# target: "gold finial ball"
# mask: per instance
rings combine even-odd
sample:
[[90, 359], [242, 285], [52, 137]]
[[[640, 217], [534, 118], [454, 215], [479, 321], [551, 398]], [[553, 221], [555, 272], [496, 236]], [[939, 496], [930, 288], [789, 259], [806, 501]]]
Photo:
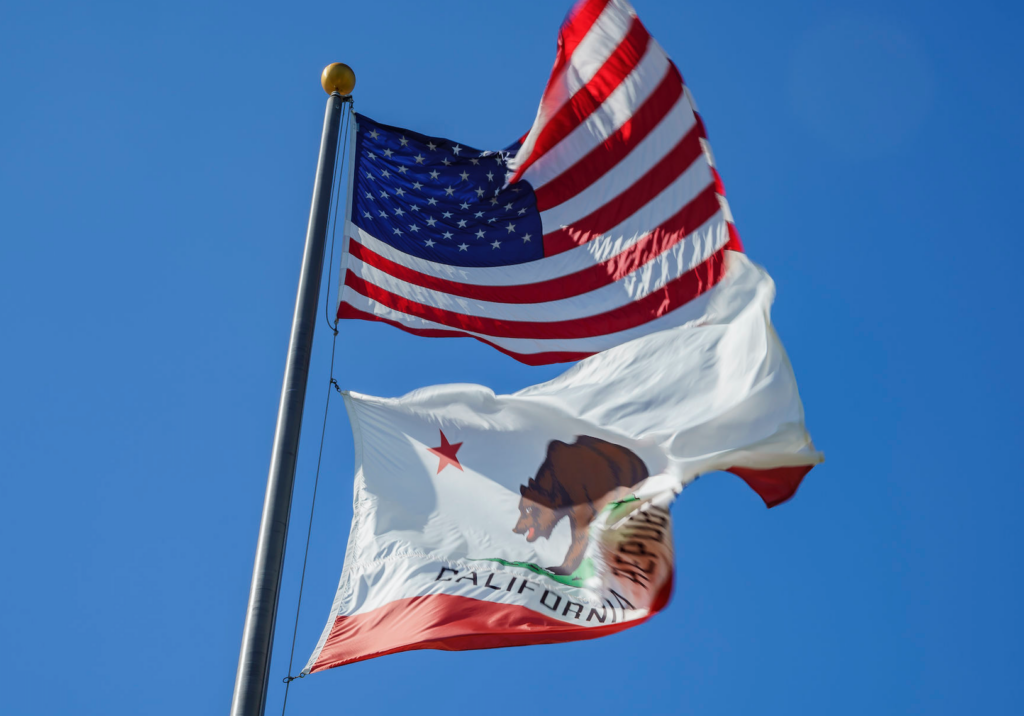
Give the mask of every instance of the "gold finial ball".
[[333, 63], [324, 68], [321, 77], [321, 82], [324, 89], [328, 94], [338, 91], [342, 96], [350, 95], [356, 85], [356, 78], [352, 69], [347, 65], [343, 63]]

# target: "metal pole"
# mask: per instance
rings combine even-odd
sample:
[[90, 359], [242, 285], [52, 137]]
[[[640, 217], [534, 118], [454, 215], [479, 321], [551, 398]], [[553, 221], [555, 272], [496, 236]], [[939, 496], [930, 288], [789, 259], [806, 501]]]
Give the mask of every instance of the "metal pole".
[[266, 703], [271, 656], [282, 573], [307, 380], [317, 314], [340, 121], [345, 103], [339, 91], [333, 91], [327, 102], [318, 163], [281, 396], [251, 585], [231, 709], [231, 716], [263, 716]]

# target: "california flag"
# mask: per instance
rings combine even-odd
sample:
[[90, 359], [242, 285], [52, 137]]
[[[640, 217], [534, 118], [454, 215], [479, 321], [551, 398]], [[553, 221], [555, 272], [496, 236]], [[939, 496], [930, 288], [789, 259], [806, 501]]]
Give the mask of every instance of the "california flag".
[[727, 252], [725, 278], [703, 296], [699, 321], [648, 335], [585, 359], [558, 378], [511, 395], [497, 395], [483, 386], [459, 384], [425, 388], [396, 399], [346, 394], [356, 447], [354, 515], [343, 572], [328, 622], [304, 674], [391, 653], [415, 649], [461, 650], [571, 641], [607, 635], [644, 622], [668, 603], [674, 570], [669, 507], [676, 495], [702, 473], [725, 469], [739, 475], [772, 506], [790, 497], [811, 467], [822, 460], [804, 427], [803, 412], [791, 366], [769, 320], [774, 287], [768, 275], [739, 252]]

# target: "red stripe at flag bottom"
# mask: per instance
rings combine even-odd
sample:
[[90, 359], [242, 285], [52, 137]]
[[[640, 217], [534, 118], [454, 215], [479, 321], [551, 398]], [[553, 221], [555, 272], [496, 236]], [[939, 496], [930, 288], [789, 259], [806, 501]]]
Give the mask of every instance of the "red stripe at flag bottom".
[[[673, 580], [669, 578], [656, 596], [649, 613], [643, 618], [607, 624], [612, 618], [606, 610], [601, 616], [607, 622], [597, 626], [583, 626], [548, 616], [525, 606], [492, 602], [454, 595], [438, 594], [396, 600], [364, 614], [337, 617], [325, 644], [316, 661], [310, 669], [310, 673], [385, 655], [407, 651], [425, 649], [459, 651], [569, 642], [596, 638], [612, 634], [643, 623], [665, 607], [670, 600]], [[591, 613], [580, 611], [580, 620], [585, 624]], [[559, 597], [556, 610], [564, 608]]]

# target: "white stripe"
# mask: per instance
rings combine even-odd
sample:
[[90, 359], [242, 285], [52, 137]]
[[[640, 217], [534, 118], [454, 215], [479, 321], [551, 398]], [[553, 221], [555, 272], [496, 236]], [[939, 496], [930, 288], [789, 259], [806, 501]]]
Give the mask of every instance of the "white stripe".
[[[726, 274], [718, 284], [700, 296], [681, 307], [649, 322], [621, 332], [580, 339], [557, 339], [551, 340], [533, 339], [497, 338], [464, 331], [467, 335], [477, 335], [511, 352], [525, 354], [548, 352], [571, 352], [596, 353], [641, 336], [674, 327], [689, 326], [728, 320], [728, 313], [737, 306], [747, 302], [749, 291], [756, 290], [758, 269], [743, 255], [726, 250]], [[409, 328], [453, 331], [458, 329], [417, 318], [388, 308], [346, 287], [341, 301], [362, 311], [397, 322]], [[738, 264], [739, 270], [732, 268]]]
[[707, 139], [703, 137], [699, 139], [702, 149], [706, 156], [709, 164], [712, 168], [716, 166], [714, 156], [710, 144]]
[[634, 69], [597, 109], [561, 141], [533, 163], [524, 173], [522, 178], [535, 187], [541, 187], [568, 169], [621, 128], [659, 85], [671, 66], [670, 59], [652, 38], [644, 55]]
[[566, 201], [542, 213], [541, 218], [545, 226], [559, 226], [568, 225], [592, 213], [596, 207], [601, 207], [631, 187], [671, 151], [695, 124], [695, 118], [684, 98], [680, 99], [673, 108], [649, 135], [615, 166], [583, 191]]
[[525, 161], [533, 150], [538, 136], [548, 122], [569, 100], [575, 93], [592, 79], [627, 35], [635, 14], [628, 2], [616, 0], [607, 5], [600, 16], [577, 47], [557, 79], [550, 83], [550, 87], [543, 97], [533, 126], [516, 156], [509, 165], [514, 172], [521, 161]]
[[726, 221], [730, 223], [734, 223], [734, 219], [728, 202], [726, 198], [719, 194], [717, 197], [722, 211], [725, 217]]
[[548, 322], [580, 319], [604, 313], [641, 299], [704, 262], [729, 242], [728, 226], [720, 213], [707, 222], [680, 242], [618, 281], [586, 293], [560, 300], [532, 304], [498, 303], [461, 297], [409, 283], [351, 257], [349, 267], [354, 274], [385, 290], [415, 302], [448, 311], [474, 317], [513, 321]]

